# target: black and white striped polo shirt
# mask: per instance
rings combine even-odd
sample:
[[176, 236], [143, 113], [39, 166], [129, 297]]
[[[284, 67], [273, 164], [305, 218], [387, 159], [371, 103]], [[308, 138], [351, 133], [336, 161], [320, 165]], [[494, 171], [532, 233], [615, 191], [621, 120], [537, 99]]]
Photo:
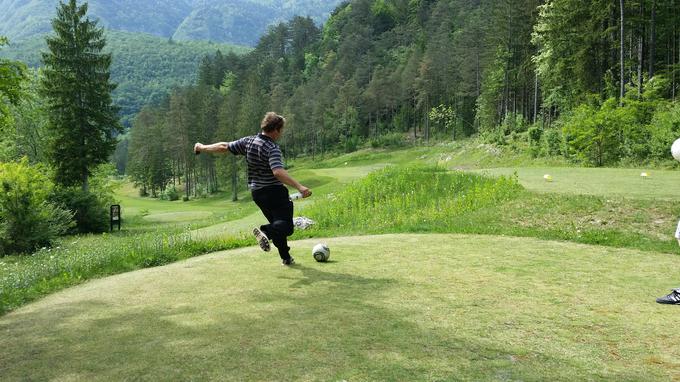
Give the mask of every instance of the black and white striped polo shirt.
[[248, 185], [250, 190], [257, 190], [268, 186], [279, 185], [283, 184], [273, 174], [273, 170], [280, 168], [284, 168], [281, 151], [278, 145], [271, 138], [260, 133], [255, 136], [244, 137], [236, 141], [230, 142], [228, 148], [231, 153], [235, 155], [246, 155], [248, 174]]

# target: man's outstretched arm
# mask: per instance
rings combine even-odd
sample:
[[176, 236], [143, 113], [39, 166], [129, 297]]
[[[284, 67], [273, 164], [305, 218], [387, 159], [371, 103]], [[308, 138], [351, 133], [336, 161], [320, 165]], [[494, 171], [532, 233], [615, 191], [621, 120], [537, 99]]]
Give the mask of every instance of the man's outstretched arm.
[[312, 193], [310, 189], [304, 186], [290, 176], [286, 170], [282, 168], [277, 168], [273, 170], [274, 176], [280, 181], [285, 184], [295, 188], [302, 194], [303, 198], [309, 197]]
[[208, 145], [205, 145], [200, 143], [196, 143], [194, 147], [194, 151], [197, 155], [202, 152], [209, 153], [222, 153], [226, 154], [230, 153], [229, 148], [228, 150], [229, 142], [220, 142]]

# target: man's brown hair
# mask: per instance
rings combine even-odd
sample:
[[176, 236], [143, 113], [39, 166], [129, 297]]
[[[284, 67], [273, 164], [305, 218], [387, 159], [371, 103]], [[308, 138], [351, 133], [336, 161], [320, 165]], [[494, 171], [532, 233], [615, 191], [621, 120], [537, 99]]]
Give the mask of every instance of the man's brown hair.
[[274, 112], [267, 112], [264, 117], [261, 123], [261, 129], [265, 132], [271, 132], [277, 130], [277, 131], [281, 130], [284, 126], [285, 122], [285, 117], [281, 116]]

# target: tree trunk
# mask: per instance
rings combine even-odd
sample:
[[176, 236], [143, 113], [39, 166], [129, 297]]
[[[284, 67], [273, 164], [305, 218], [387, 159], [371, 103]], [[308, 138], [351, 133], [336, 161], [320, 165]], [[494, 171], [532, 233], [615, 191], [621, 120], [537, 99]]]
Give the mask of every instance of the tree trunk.
[[82, 176], [83, 180], [82, 187], [82, 191], [87, 192], [85, 193], [89, 192], [89, 176], [86, 168], [85, 170], [84, 168]]
[[507, 63], [504, 72], [504, 88], [503, 99], [504, 97], [503, 104], [503, 113], [502, 120], [504, 120], [508, 113], [509, 103], [509, 85], [508, 72]]
[[[678, 45], [677, 26], [674, 19], [673, 21], [672, 42], [672, 58], [671, 62], [673, 70], [672, 71], [672, 99], [675, 103], [676, 97], [676, 73], [678, 69], [676, 66], [679, 63], [676, 61]], [[676, 9], [675, 4], [675, 0], [672, 0], [672, 9]]]
[[236, 160], [236, 159], [232, 154], [231, 158], [231, 162], [232, 174], [231, 178], [232, 186], [232, 201], [237, 201], [238, 199], [238, 170]]
[[[409, 120], [413, 119], [413, 124], [414, 140], [414, 144], [417, 139], [417, 129], [418, 125], [417, 118], [417, 113], [415, 109], [415, 102], [412, 101], [410, 106], [409, 109]], [[410, 113], [414, 113], [413, 117], [411, 117]]]
[[619, 105], [622, 106], [625, 93], [625, 75], [624, 47], [624, 42], [625, 38], [624, 31], [625, 33], [624, 24], [624, 15], [625, 11], [624, 4], [624, 0], [620, 0], [620, 100]]
[[425, 132], [426, 144], [429, 144], [430, 129], [429, 122], [429, 93], [426, 97], [425, 118]]
[[478, 99], [480, 95], [481, 90], [480, 71], [480, 64], [479, 51], [477, 48], [476, 53], [476, 74], [475, 72], [476, 78], [476, 99]]
[[655, 32], [656, 24], [656, 0], [653, 0], [652, 3], [651, 17], [650, 26], [650, 37], [649, 56], [648, 63], [649, 67], [648, 71], [649, 79], [651, 79], [654, 75], [655, 58], [656, 42], [656, 30]]
[[608, 25], [610, 32], [610, 40], [607, 45], [604, 45], [609, 47], [610, 58], [610, 62], [612, 70], [613, 71], [617, 62], [619, 62], [619, 48], [616, 43], [619, 38], [619, 32], [618, 28], [613, 27], [618, 25], [620, 19], [620, 15], [616, 12], [620, 5], [620, 1], [613, 1], [616, 5], [611, 8], [609, 20]]
[[190, 182], [189, 175], [190, 177], [188, 166], [189, 165], [185, 163], [185, 169], [184, 173], [185, 181], [185, 199], [188, 199], [190, 195]]
[[534, 94], [533, 115], [533, 122], [535, 125], [537, 116], [538, 94], [538, 76], [536, 71], [535, 73]]

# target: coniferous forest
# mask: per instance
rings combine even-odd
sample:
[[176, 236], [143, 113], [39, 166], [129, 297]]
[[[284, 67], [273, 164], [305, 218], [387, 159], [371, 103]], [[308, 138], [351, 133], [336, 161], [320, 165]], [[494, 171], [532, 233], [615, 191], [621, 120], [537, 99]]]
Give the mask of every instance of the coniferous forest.
[[[302, 17], [271, 27], [249, 55], [219, 54], [204, 57], [196, 85], [175, 90], [161, 107], [147, 107], [139, 115], [132, 130], [128, 171], [140, 185], [155, 192], [182, 181], [189, 194], [214, 191], [223, 175], [235, 176], [236, 163], [218, 163], [212, 158], [194, 158], [190, 151], [192, 142], [225, 141], [256, 132], [260, 117], [268, 110], [275, 110], [288, 118], [283, 146], [287, 157], [324, 155], [328, 151], [352, 151], [367, 144], [376, 147], [457, 139], [477, 135], [489, 143], [518, 147], [536, 156], [563, 156], [580, 164], [597, 166], [665, 160], [672, 141], [680, 135], [680, 107], [676, 101], [680, 88], [680, 5], [674, 0], [640, 0], [636, 1], [518, 0], [487, 1], [469, 0], [409, 1], [395, 0], [356, 0], [340, 5], [321, 28]], [[157, 136], [166, 136], [163, 146], [151, 147], [144, 143]]]

